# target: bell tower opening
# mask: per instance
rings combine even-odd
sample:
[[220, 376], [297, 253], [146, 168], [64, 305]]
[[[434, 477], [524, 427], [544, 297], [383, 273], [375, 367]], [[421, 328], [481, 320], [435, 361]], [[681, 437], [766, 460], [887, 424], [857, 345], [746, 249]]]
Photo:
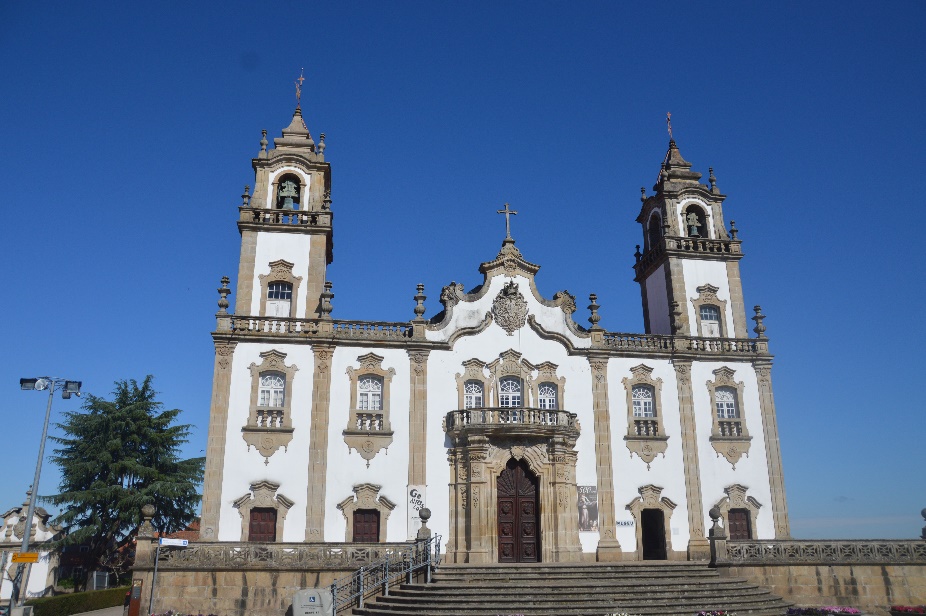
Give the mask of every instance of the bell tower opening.
[[540, 562], [539, 497], [539, 480], [523, 461], [517, 461], [511, 458], [497, 479], [497, 489], [498, 563]]
[[705, 213], [703, 209], [696, 205], [689, 205], [685, 210], [684, 218], [685, 226], [685, 236], [692, 237], [708, 238], [709, 234], [707, 229]]
[[291, 210], [301, 210], [301, 181], [295, 174], [286, 174], [277, 182], [276, 209]]

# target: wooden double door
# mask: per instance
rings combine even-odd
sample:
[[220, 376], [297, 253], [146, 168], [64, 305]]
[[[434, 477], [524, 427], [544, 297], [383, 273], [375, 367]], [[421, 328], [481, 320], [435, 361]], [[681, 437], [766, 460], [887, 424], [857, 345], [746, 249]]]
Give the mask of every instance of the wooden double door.
[[498, 561], [502, 563], [539, 562], [540, 547], [539, 498], [538, 480], [523, 461], [511, 459], [498, 477], [497, 484], [497, 515]]

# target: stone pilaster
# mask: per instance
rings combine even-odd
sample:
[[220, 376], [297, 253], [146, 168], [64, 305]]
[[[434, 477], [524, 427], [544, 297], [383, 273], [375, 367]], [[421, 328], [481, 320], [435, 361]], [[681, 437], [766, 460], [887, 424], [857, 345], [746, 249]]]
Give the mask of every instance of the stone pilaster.
[[469, 445], [466, 451], [469, 474], [468, 515], [467, 532], [470, 538], [469, 562], [487, 564], [495, 561], [494, 555], [490, 554], [491, 539], [489, 534], [495, 534], [495, 528], [489, 528], [496, 524], [495, 516], [496, 512], [489, 510], [489, 484], [486, 465], [486, 461], [488, 457], [488, 439], [483, 436], [474, 436], [469, 438]]
[[315, 367], [313, 377], [313, 385], [309, 457], [305, 541], [310, 542], [324, 542], [325, 506], [330, 398], [332, 347], [322, 346], [313, 347]]
[[688, 558], [691, 560], [710, 559], [710, 546], [705, 534], [703, 509], [699, 469], [699, 462], [695, 416], [694, 412], [691, 375], [691, 362], [686, 360], [672, 360], [676, 373], [681, 429], [681, 440], [689, 529]]
[[326, 277], [327, 253], [327, 244], [330, 240], [327, 236], [318, 234], [309, 236], [309, 261], [306, 282], [306, 295], [305, 318], [319, 318], [323, 314], [319, 311], [321, 294], [324, 290], [324, 285]]
[[245, 229], [241, 231], [241, 245], [235, 307], [235, 315], [251, 315], [251, 310], [253, 294], [257, 240], [258, 232]]
[[427, 364], [429, 351], [417, 349], [408, 350], [410, 362], [410, 396], [409, 419], [409, 458], [408, 485], [426, 485], [427, 409]]
[[690, 304], [689, 300], [686, 296], [683, 263], [682, 259], [675, 257], [669, 257], [664, 267], [669, 306], [674, 302], [678, 302], [681, 309], [681, 314], [679, 320], [680, 327], [678, 333], [685, 335], [700, 335], [700, 333], [693, 330], [690, 320], [688, 308]]
[[551, 491], [557, 501], [550, 517], [552, 524], [551, 533], [544, 532], [544, 536], [552, 536], [554, 540], [554, 559], [558, 562], [581, 562], [582, 552], [578, 528], [578, 514], [576, 478], [575, 473], [577, 453], [574, 449], [574, 442], [570, 444], [563, 439], [556, 439], [550, 444], [548, 456], [551, 464]]
[[785, 491], [779, 438], [776, 413], [771, 382], [771, 362], [754, 362], [759, 388], [760, 410], [761, 414], [772, 502], [772, 513], [776, 539], [791, 539]]
[[606, 357], [589, 357], [592, 376], [592, 387], [597, 486], [599, 504], [599, 522], [600, 536], [597, 552], [597, 561], [619, 561], [622, 557], [621, 547], [616, 537], [616, 515], [614, 499], [614, 489], [609, 409], [607, 370], [608, 361]]
[[451, 477], [448, 484], [449, 488], [450, 530], [447, 546], [447, 563], [465, 563], [466, 541], [465, 508], [466, 496], [465, 492], [466, 480], [466, 472], [461, 449], [454, 448], [448, 451], [448, 459]]
[[[733, 316], [733, 337], [740, 338], [747, 338], [748, 336], [745, 308], [738, 261], [726, 261], [726, 267], [730, 298]], [[725, 332], [724, 335], [729, 336], [730, 334]]]
[[200, 541], [216, 541], [218, 537], [220, 510], [222, 500], [221, 496], [228, 418], [232, 364], [233, 356], [237, 341], [216, 341], [215, 342], [215, 358], [212, 394], [203, 489]]

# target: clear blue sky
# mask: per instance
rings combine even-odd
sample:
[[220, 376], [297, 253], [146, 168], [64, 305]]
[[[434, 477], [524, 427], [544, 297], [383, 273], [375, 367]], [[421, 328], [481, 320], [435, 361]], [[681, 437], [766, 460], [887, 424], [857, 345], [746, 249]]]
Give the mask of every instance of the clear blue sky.
[[[213, 366], [212, 331], [220, 276], [236, 276], [239, 240], [235, 222], [242, 187], [254, 183], [249, 160], [258, 153], [261, 128], [278, 137], [294, 109], [293, 80], [305, 66], [304, 116], [314, 137], [325, 131], [333, 173], [335, 318], [410, 320], [416, 283], [425, 282], [429, 317], [437, 311], [439, 288], [455, 279], [470, 288], [481, 280], [476, 267], [496, 254], [505, 228], [495, 210], [508, 200], [517, 211], [512, 230], [526, 258], [542, 265], [537, 282], [545, 296], [566, 287], [584, 307], [590, 292], [598, 293], [603, 326], [614, 331], [643, 331], [639, 289], [631, 279], [640, 186], [652, 187], [667, 144], [665, 113], [670, 110], [680, 151], [704, 174], [712, 165], [744, 242], [743, 279], [747, 305], [763, 304], [776, 365], [773, 373], [792, 529], [796, 537], [916, 537], [924, 523], [917, 512], [926, 505], [923, 441], [924, 259], [922, 196], [926, 2], [661, 3], [473, 2], [461, 3], [109, 3], [4, 2], [0, 71], [0, 177], [5, 194], [0, 284], [8, 305], [0, 364], [0, 404], [5, 432], [0, 509], [21, 503], [35, 462], [45, 399], [18, 389], [19, 377], [47, 374], [80, 379], [88, 392], [107, 394], [114, 380], [154, 374], [163, 401], [196, 426], [188, 454], [204, 451]], [[54, 467], [46, 465], [40, 492], [48, 495], [58, 484]], [[54, 414], [79, 405], [58, 398]]]

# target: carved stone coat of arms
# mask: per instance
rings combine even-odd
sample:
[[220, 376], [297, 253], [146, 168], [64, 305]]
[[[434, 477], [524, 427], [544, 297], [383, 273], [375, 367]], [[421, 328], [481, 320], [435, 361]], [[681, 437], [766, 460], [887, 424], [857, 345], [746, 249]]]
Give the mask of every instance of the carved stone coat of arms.
[[493, 302], [492, 313], [496, 322], [511, 336], [514, 332], [525, 325], [528, 312], [528, 305], [524, 298], [519, 291], [518, 284], [510, 280], [504, 287]]

